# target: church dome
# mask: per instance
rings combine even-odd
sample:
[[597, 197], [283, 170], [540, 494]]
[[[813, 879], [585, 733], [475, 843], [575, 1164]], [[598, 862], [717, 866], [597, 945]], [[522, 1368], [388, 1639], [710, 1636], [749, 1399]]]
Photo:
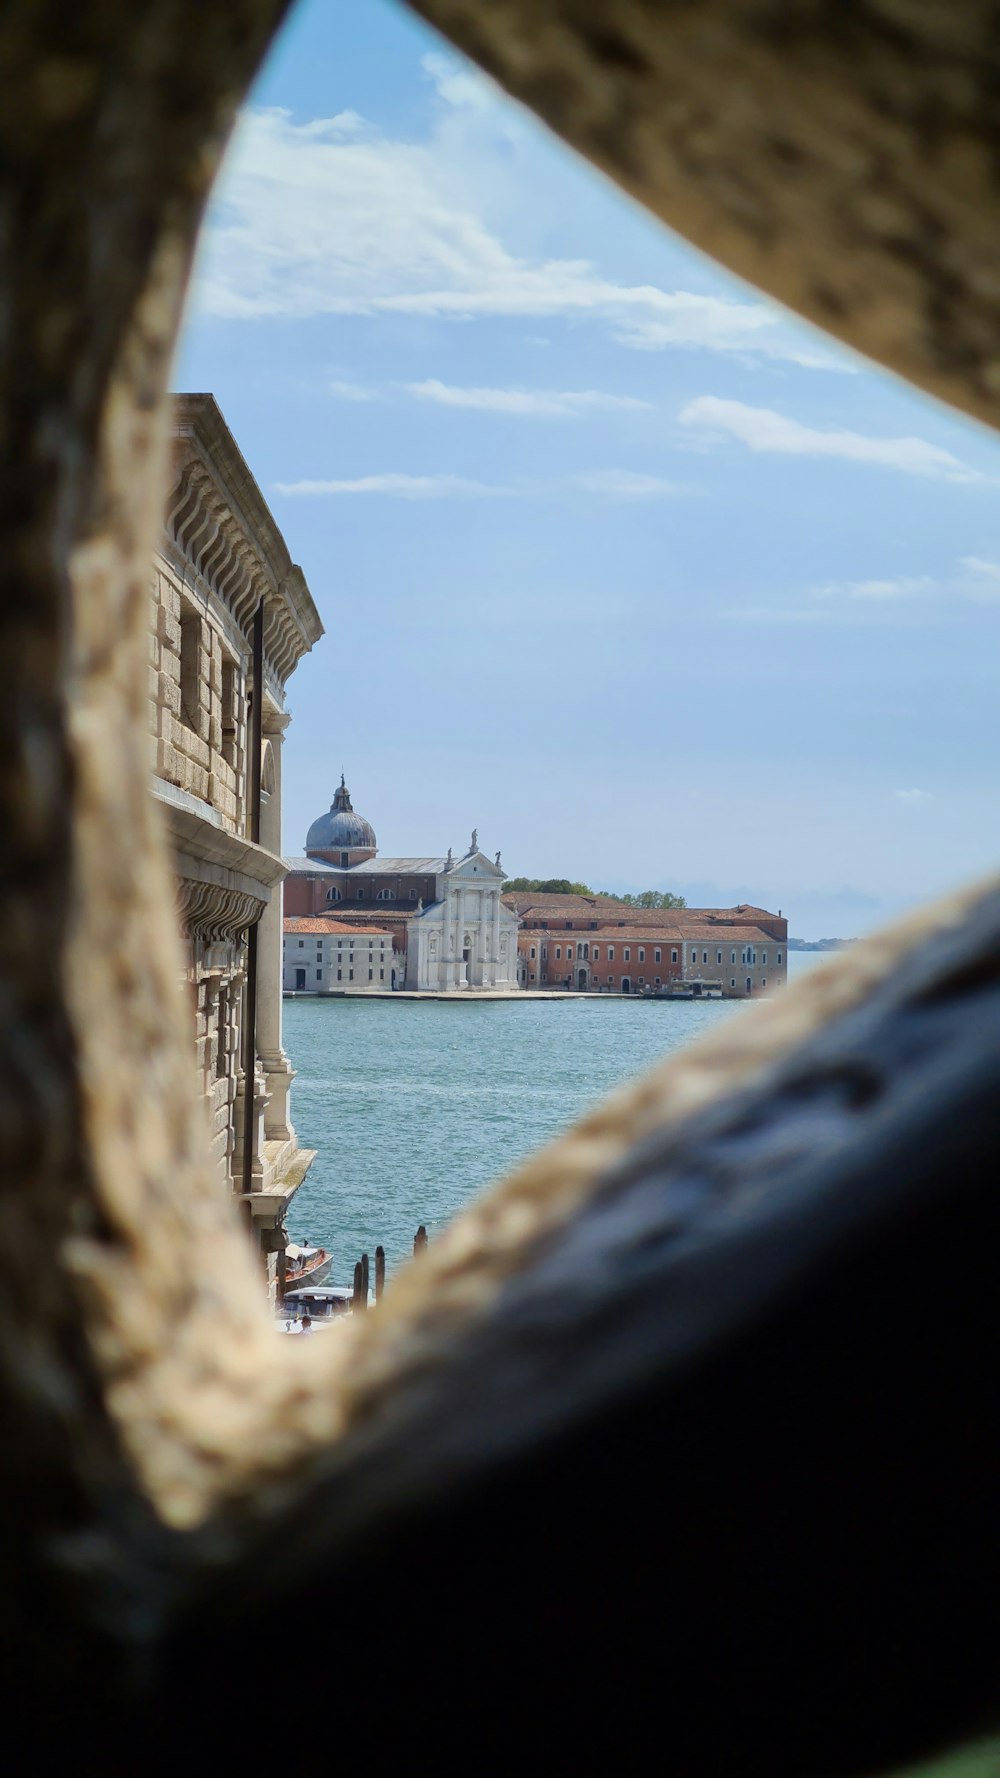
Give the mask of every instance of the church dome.
[[313, 822], [308, 831], [306, 841], [306, 852], [363, 849], [376, 851], [376, 836], [369, 822], [353, 810], [349, 793], [342, 775], [341, 782], [329, 811]]

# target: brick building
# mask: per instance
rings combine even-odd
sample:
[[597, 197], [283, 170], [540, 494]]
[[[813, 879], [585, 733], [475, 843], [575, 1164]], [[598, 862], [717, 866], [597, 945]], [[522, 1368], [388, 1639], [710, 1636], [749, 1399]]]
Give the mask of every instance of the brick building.
[[571, 988], [575, 991], [667, 994], [684, 984], [694, 993], [707, 986], [720, 987], [724, 997], [746, 997], [771, 991], [787, 979], [787, 921], [779, 914], [746, 905], [725, 909], [634, 909], [607, 897], [516, 893], [503, 897], [523, 921], [518, 937], [520, 984], [526, 988]]

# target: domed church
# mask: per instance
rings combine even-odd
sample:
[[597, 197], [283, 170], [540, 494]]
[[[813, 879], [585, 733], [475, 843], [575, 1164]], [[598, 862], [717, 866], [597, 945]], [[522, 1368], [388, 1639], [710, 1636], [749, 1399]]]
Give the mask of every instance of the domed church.
[[371, 824], [353, 810], [343, 774], [329, 811], [312, 823], [307, 833], [305, 850], [308, 856], [319, 858], [344, 870], [375, 857], [377, 848], [375, 834]]
[[318, 817], [308, 829], [304, 855], [284, 860], [289, 873], [283, 886], [286, 917], [329, 915], [365, 930], [375, 927], [392, 933], [394, 950], [405, 955], [404, 986], [411, 991], [458, 992], [471, 988], [517, 990], [517, 917], [500, 899], [504, 875], [499, 851], [492, 860], [480, 849], [475, 828], [468, 849], [457, 859], [450, 847], [445, 855], [379, 857], [374, 827], [354, 810], [343, 774], [329, 811]]

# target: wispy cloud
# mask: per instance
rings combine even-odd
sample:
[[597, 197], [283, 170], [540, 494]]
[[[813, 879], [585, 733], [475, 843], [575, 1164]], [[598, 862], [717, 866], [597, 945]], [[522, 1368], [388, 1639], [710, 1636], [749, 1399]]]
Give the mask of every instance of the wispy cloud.
[[458, 109], [482, 111], [494, 105], [503, 98], [501, 89], [480, 70], [449, 55], [433, 52], [421, 57], [421, 68], [434, 86], [439, 96], [445, 103]]
[[1000, 603], [1000, 564], [977, 556], [962, 557], [959, 565], [966, 570], [969, 577], [965, 589], [968, 596], [979, 603]]
[[447, 385], [435, 378], [404, 386], [412, 396], [452, 408], [467, 409], [519, 416], [577, 416], [589, 410], [636, 410], [652, 408], [650, 402], [633, 397], [617, 395], [594, 390], [572, 391], [534, 391], [515, 388], [461, 387]]
[[335, 380], [328, 383], [329, 392], [338, 399], [360, 403], [381, 400], [380, 392], [370, 386], [342, 380]]
[[894, 469], [905, 473], [957, 483], [993, 483], [993, 479], [965, 465], [951, 453], [915, 436], [880, 438], [842, 428], [823, 429], [806, 425], [776, 411], [705, 395], [685, 405], [679, 416], [681, 423], [700, 432], [706, 439], [723, 440], [734, 439], [756, 453], [829, 458]]
[[505, 488], [450, 474], [415, 475], [403, 473], [387, 472], [348, 479], [310, 480], [274, 484], [275, 492], [287, 496], [302, 496], [379, 495], [412, 500], [432, 500], [446, 498], [468, 498], [503, 495], [509, 491]]
[[917, 788], [896, 790], [893, 794], [896, 800], [907, 806], [914, 807], [933, 800], [932, 793]]
[[420, 474], [385, 472], [350, 478], [308, 479], [273, 484], [274, 493], [290, 497], [313, 497], [358, 495], [378, 495], [411, 500], [428, 500], [494, 497], [559, 500], [576, 497], [581, 492], [610, 501], [634, 501], [681, 497], [692, 494], [695, 489], [654, 476], [622, 469], [604, 469], [558, 477], [542, 478], [517, 484], [495, 484], [448, 473]]
[[608, 279], [586, 258], [536, 258], [514, 250], [501, 235], [510, 229], [509, 214], [498, 223], [489, 220], [491, 194], [503, 177], [502, 148], [523, 127], [489, 80], [448, 58], [431, 55], [423, 64], [437, 91], [437, 117], [426, 137], [412, 142], [389, 136], [351, 112], [301, 123], [279, 108], [247, 110], [240, 121], [211, 207], [197, 268], [194, 305], [203, 313], [228, 319], [397, 314], [459, 321], [477, 317], [560, 318], [599, 324], [624, 346], [644, 350], [700, 350], [833, 370], [854, 368], [806, 327], [766, 300], [741, 301]]
[[659, 292], [649, 315], [628, 315], [615, 334], [622, 344], [645, 351], [696, 347], [735, 355], [774, 357], [812, 369], [852, 371], [856, 368], [848, 358], [836, 359], [817, 336], [814, 344], [808, 330], [780, 326], [781, 313], [761, 303], [747, 303], [680, 292]]
[[570, 479], [573, 485], [586, 492], [613, 500], [626, 501], [655, 499], [680, 496], [692, 492], [680, 484], [649, 474], [618, 469], [581, 472]]
[[918, 576], [831, 583], [813, 589], [813, 597], [822, 600], [838, 600], [887, 602], [917, 598], [938, 590], [938, 583], [928, 576]]
[[905, 575], [828, 583], [810, 588], [806, 596], [786, 605], [733, 607], [724, 614], [728, 619], [749, 624], [784, 625], [828, 624], [842, 626], [887, 626], [940, 624], [975, 606], [1000, 607], [1000, 564], [978, 557], [961, 557], [954, 573], [942, 575]]

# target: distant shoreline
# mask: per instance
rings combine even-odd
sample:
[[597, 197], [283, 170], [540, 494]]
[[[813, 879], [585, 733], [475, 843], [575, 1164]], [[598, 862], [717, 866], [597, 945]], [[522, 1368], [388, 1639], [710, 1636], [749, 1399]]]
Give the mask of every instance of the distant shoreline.
[[808, 941], [790, 937], [787, 941], [787, 951], [792, 952], [831, 952], [841, 950], [858, 941], [854, 938], [826, 938], [816, 941]]

